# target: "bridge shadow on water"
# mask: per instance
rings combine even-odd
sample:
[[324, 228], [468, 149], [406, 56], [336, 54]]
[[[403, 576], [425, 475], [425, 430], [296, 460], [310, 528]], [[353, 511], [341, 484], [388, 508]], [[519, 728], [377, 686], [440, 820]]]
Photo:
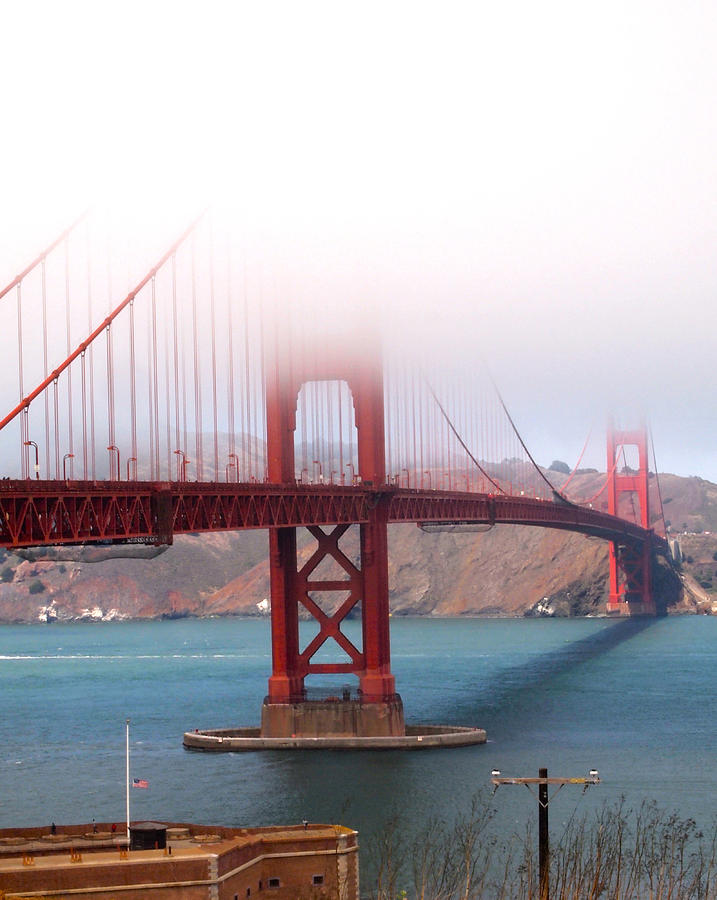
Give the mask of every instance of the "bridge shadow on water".
[[519, 665], [508, 667], [492, 674], [490, 684], [480, 686], [482, 696], [471, 699], [467, 692], [461, 697], [456, 697], [452, 712], [457, 722], [460, 717], [490, 729], [494, 721], [510, 719], [520, 726], [520, 720], [532, 711], [537, 714], [548, 699], [553, 696], [560, 678], [588, 662], [607, 653], [640, 635], [656, 623], [657, 619], [646, 617], [622, 619], [593, 634], [568, 643], [561, 648], [547, 651]]

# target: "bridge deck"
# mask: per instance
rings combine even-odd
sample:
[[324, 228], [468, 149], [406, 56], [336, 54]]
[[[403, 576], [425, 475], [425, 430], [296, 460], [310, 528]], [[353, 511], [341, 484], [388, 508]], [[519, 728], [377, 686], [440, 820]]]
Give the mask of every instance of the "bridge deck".
[[389, 523], [482, 524], [521, 524], [570, 530], [624, 543], [641, 545], [649, 538], [661, 552], [667, 544], [653, 532], [627, 521], [590, 508], [528, 497], [400, 488], [393, 486], [276, 485], [261, 483], [32, 481], [6, 479], [0, 482], [0, 546], [8, 548], [43, 545], [115, 542], [171, 543], [174, 534], [314, 525], [324, 526], [368, 522], [379, 504], [386, 508]]

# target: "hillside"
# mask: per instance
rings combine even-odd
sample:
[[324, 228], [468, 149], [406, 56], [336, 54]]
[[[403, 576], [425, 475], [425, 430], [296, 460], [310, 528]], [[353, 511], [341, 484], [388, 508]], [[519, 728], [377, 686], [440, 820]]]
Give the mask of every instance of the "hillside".
[[[268, 543], [265, 532], [240, 532], [177, 537], [173, 546], [153, 558], [135, 558], [131, 555], [152, 555], [150, 548], [68, 548], [43, 554], [2, 554], [0, 561], [0, 622], [34, 622], [52, 620], [99, 620], [242, 614], [259, 615], [258, 603], [270, 595], [267, 559]], [[514, 615], [537, 614], [580, 615], [603, 612], [607, 594], [607, 544], [599, 540], [548, 529], [500, 526], [483, 533], [427, 533], [412, 525], [390, 527], [390, 606], [394, 615]], [[678, 585], [664, 582], [661, 587], [674, 611], [717, 612], [717, 486], [703, 480], [666, 475], [659, 478], [663, 501], [673, 535], [680, 539], [684, 557], [682, 594]], [[588, 497], [600, 480], [597, 473], [587, 472], [576, 477], [570, 487]], [[346, 555], [357, 558], [358, 536], [350, 531], [341, 543]], [[300, 536], [300, 554], [307, 559], [314, 542], [305, 531]]]

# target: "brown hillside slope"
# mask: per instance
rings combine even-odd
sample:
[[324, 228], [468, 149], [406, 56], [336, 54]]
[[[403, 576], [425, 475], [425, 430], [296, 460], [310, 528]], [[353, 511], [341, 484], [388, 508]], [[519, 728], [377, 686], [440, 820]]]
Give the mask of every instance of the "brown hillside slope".
[[[4, 553], [0, 562], [0, 622], [34, 622], [52, 620], [176, 617], [259, 613], [256, 604], [270, 596], [267, 559], [268, 541], [265, 532], [240, 532], [178, 537], [172, 547], [153, 560], [120, 558], [90, 563], [97, 551], [62, 550], [67, 558], [50, 562], [39, 559], [31, 561]], [[484, 533], [425, 533], [413, 525], [390, 527], [390, 605], [394, 615], [522, 615], [535, 610], [563, 615], [603, 612], [607, 594], [607, 545], [599, 540], [548, 529], [500, 526]], [[717, 613], [717, 486], [701, 479], [661, 476], [662, 493], [674, 535], [686, 524], [692, 532], [680, 536], [686, 560], [683, 568], [697, 586], [676, 609]], [[576, 477], [571, 484], [587, 495], [601, 479], [595, 472]], [[357, 558], [357, 535], [349, 532], [341, 543], [349, 558]], [[302, 532], [299, 550], [304, 560], [312, 550], [314, 541]]]

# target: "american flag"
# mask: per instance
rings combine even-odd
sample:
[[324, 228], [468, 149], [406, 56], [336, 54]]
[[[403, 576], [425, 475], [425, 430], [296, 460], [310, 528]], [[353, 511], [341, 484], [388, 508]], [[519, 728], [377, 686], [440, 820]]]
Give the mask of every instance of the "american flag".
[[132, 784], [133, 788], [148, 788], [149, 784], [147, 780], [136, 778], [134, 778]]

